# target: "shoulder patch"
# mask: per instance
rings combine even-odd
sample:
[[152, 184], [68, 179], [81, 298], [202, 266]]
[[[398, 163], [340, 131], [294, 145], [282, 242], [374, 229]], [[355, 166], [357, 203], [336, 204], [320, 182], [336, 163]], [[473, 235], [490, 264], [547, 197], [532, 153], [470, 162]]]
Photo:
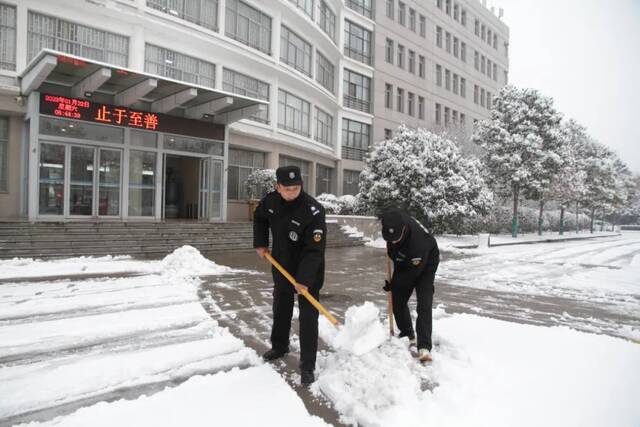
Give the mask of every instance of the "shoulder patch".
[[412, 258], [411, 261], [414, 266], [418, 266], [422, 260], [422, 258]]

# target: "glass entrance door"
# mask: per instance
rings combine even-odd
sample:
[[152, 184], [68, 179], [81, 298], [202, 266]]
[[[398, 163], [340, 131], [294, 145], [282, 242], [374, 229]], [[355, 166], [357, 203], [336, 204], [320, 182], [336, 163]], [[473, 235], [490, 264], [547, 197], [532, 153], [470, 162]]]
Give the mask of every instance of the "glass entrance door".
[[94, 167], [95, 149], [88, 147], [71, 146], [70, 171], [69, 204], [69, 216], [91, 216], [93, 212], [94, 182]]
[[98, 216], [120, 216], [120, 202], [121, 170], [121, 150], [101, 149], [99, 151], [99, 164], [98, 189]]
[[198, 218], [202, 220], [218, 220], [222, 219], [222, 179], [223, 161], [211, 158], [200, 158], [199, 193], [199, 213]]

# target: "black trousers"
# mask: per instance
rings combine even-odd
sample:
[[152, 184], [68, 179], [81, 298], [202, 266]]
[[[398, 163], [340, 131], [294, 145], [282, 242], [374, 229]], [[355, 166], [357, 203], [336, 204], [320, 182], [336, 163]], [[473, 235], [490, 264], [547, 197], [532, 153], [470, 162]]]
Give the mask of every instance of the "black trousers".
[[392, 286], [392, 296], [394, 316], [397, 325], [400, 332], [399, 336], [405, 336], [412, 337], [416, 335], [412, 325], [408, 302], [415, 288], [417, 299], [417, 317], [416, 321], [417, 341], [418, 348], [425, 348], [431, 351], [432, 347], [432, 308], [434, 292], [434, 280], [437, 266], [429, 268], [411, 284], [399, 284]]
[[[318, 337], [318, 312], [304, 296], [298, 295], [299, 316], [300, 353], [300, 366], [301, 370], [313, 371], [315, 368]], [[284, 351], [288, 350], [292, 316], [293, 312], [295, 291], [292, 286], [288, 285], [290, 289], [283, 289], [283, 287], [276, 285], [273, 292], [273, 325], [270, 339], [272, 344], [272, 348], [276, 350]], [[314, 290], [310, 288], [308, 292], [319, 301], [319, 290]]]

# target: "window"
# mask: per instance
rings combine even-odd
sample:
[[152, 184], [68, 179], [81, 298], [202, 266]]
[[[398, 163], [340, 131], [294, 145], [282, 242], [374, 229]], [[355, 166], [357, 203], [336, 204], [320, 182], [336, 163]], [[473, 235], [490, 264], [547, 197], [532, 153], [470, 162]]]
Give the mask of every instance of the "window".
[[270, 55], [271, 53], [271, 30], [272, 22], [271, 18], [267, 15], [239, 0], [226, 0], [225, 32], [226, 36], [251, 47]]
[[390, 109], [394, 108], [393, 107], [392, 103], [393, 103], [392, 99], [393, 95], [393, 86], [390, 84], [385, 84], [385, 108]]
[[490, 46], [491, 46], [492, 41], [493, 37], [492, 31], [493, 30], [489, 29], [487, 31], [487, 41]]
[[[223, 90], [230, 92], [267, 101], [269, 101], [269, 84], [241, 73], [225, 68], [223, 72]], [[269, 123], [269, 112], [267, 107], [263, 111], [257, 113], [250, 117], [250, 119], [265, 123]]]
[[441, 11], [443, 7], [442, 6], [442, 0], [436, 0], [437, 8], [441, 9]]
[[444, 124], [445, 126], [449, 126], [450, 122], [450, 109], [449, 107], [445, 107], [444, 110]]
[[484, 42], [486, 39], [486, 28], [484, 24], [481, 24], [481, 38]]
[[9, 128], [9, 119], [6, 117], [0, 117], [0, 192], [4, 192], [8, 191], [7, 175], [8, 161], [8, 150]]
[[420, 15], [419, 20], [419, 28], [420, 36], [424, 38], [426, 38], [426, 17], [422, 15]]
[[346, 6], [351, 9], [355, 11], [368, 18], [372, 18], [372, 4], [373, 0], [346, 0]]
[[215, 83], [215, 65], [211, 63], [164, 48], [146, 43], [145, 50], [145, 71], [174, 79], [213, 88]]
[[464, 98], [466, 98], [466, 80], [465, 78], [461, 78], [460, 81], [460, 95]]
[[474, 55], [474, 68], [477, 70], [479, 70], [479, 58], [480, 56], [477, 50], [476, 52], [475, 50]]
[[316, 163], [316, 196], [325, 193], [332, 194], [334, 193], [333, 186], [333, 169]]
[[384, 136], [385, 140], [389, 140], [392, 139], [392, 130], [387, 128], [385, 128], [384, 131]]
[[394, 62], [394, 41], [392, 40], [387, 38], [386, 40], [385, 49], [385, 61], [391, 64], [395, 63]]
[[333, 118], [331, 115], [317, 107], [316, 108], [316, 125], [315, 140], [325, 145], [329, 146], [333, 146]]
[[424, 120], [425, 116], [424, 112], [425, 104], [425, 98], [421, 96], [419, 96], [418, 99], [418, 118], [422, 120]]
[[408, 71], [411, 73], [415, 74], [415, 52], [411, 50], [409, 50], [408, 53]]
[[404, 89], [400, 88], [397, 88], [397, 111], [403, 113], [404, 111]]
[[218, 30], [217, 20], [218, 20], [218, 0], [196, 0], [189, 2], [179, 2], [168, 0], [146, 0], [147, 6], [196, 24], [214, 31]]
[[460, 113], [460, 121], [461, 125], [465, 125], [466, 123], [466, 117], [464, 113]]
[[347, 69], [344, 70], [343, 95], [343, 99], [345, 107], [354, 109], [368, 113], [370, 112], [370, 85], [371, 79], [368, 77]]
[[422, 79], [426, 78], [426, 74], [425, 70], [426, 68], [425, 57], [421, 55], [419, 55], [419, 59], [418, 72], [419, 77], [424, 78]]
[[406, 24], [406, 7], [404, 3], [399, 1], [398, 6], [398, 21], [400, 25], [405, 26]]
[[435, 105], [435, 121], [437, 125], [440, 125], [442, 122], [442, 120], [441, 115], [442, 113], [441, 108], [442, 110], [441, 104], [437, 103]]
[[286, 64], [311, 77], [311, 54], [312, 50], [311, 45], [286, 27], [282, 26], [281, 30], [280, 51], [280, 60]]
[[463, 9], [461, 11], [461, 18], [460, 23], [464, 26], [466, 27], [467, 20], [467, 16], [466, 11], [467, 10]]
[[461, 42], [460, 51], [460, 59], [464, 62], [466, 63], [466, 44], [465, 42]]
[[474, 103], [477, 104], [478, 104], [479, 100], [479, 87], [476, 85], [474, 85]]
[[454, 4], [453, 13], [453, 19], [456, 21], [460, 20], [459, 19], [459, 6], [456, 4]]
[[437, 47], [442, 48], [442, 32], [443, 32], [442, 28], [438, 26], [437, 28], [436, 26], [436, 43]]
[[450, 16], [451, 14], [451, 0], [445, 0], [445, 13]]
[[278, 95], [278, 128], [286, 130], [308, 137], [310, 130], [310, 103], [279, 88]]
[[482, 74], [485, 74], [486, 70], [486, 59], [484, 55], [481, 55], [481, 70], [480, 70]]
[[451, 74], [450, 70], [446, 69], [445, 70], [445, 89], [447, 90], [451, 90]]
[[480, 29], [479, 31], [480, 26], [479, 22], [476, 18], [474, 21], [474, 34], [477, 36], [481, 35], [480, 34]]
[[410, 92], [408, 92], [407, 101], [408, 99], [408, 106], [407, 111], [408, 115], [413, 116], [414, 116], [415, 112], [415, 97], [414, 93]]
[[459, 92], [459, 76], [455, 73], [453, 73], [453, 93], [457, 95]]
[[409, 29], [414, 32], [416, 32], [416, 12], [414, 9], [410, 8], [409, 11]]
[[[228, 199], [233, 200], [245, 200], [249, 198], [246, 187], [246, 180], [253, 171], [264, 169], [265, 165], [265, 154], [263, 153], [233, 148], [229, 148], [228, 180], [227, 183]], [[256, 194], [261, 195], [266, 191], [258, 188]]]
[[345, 42], [344, 51], [345, 55], [358, 61], [371, 65], [372, 61], [371, 50], [371, 32], [347, 20], [345, 22], [344, 44]]
[[488, 109], [492, 108], [492, 95], [491, 93], [487, 91], [486, 97], [487, 96], [486, 108]]
[[394, 10], [394, 4], [395, 0], [386, 0], [386, 15], [389, 19], [393, 20], [395, 15]]
[[497, 50], [498, 40], [497, 36], [494, 32], [493, 39], [493, 48]]
[[314, 9], [313, 0], [288, 0], [292, 3], [296, 5], [298, 9], [302, 10], [307, 16], [313, 20], [313, 11]]
[[304, 182], [309, 182], [309, 162], [301, 159], [281, 155], [279, 159], [279, 167], [286, 166], [296, 166], [300, 168], [301, 173], [301, 177]]
[[491, 78], [491, 73], [492, 69], [491, 64], [491, 60], [487, 59], [487, 68], [486, 73], [487, 71], [487, 76]]
[[16, 8], [8, 5], [0, 4], [0, 69], [16, 71]]
[[397, 64], [399, 68], [404, 69], [404, 46], [398, 44], [398, 51], [397, 60]]
[[369, 151], [370, 137], [370, 125], [356, 121], [343, 118], [342, 123], [342, 159], [363, 160], [365, 155]]
[[509, 46], [508, 42], [504, 42], [504, 53], [505, 57], [508, 57], [509, 55]]
[[47, 48], [107, 63], [126, 67], [128, 63], [129, 41], [128, 37], [123, 36], [56, 18], [31, 12], [28, 12], [28, 59], [34, 58], [42, 49]]
[[492, 77], [494, 81], [497, 81], [498, 70], [497, 69], [497, 64], [494, 63], [493, 66], [493, 73]]
[[447, 32], [446, 33], [445, 41], [446, 47], [446, 51], [449, 53], [451, 53], [451, 33]]
[[334, 66], [325, 56], [321, 54], [319, 50], [316, 50], [316, 81], [332, 93], [334, 93]]
[[457, 37], [454, 37], [453, 40], [453, 53], [454, 57], [458, 58], [459, 56], [459, 41]]
[[360, 172], [358, 171], [346, 170], [346, 168], [343, 172], [343, 194], [356, 195], [359, 191], [359, 180]]
[[485, 101], [486, 95], [485, 95], [486, 93], [484, 89], [481, 89], [480, 92], [480, 105], [484, 107], [485, 105]]
[[456, 125], [458, 121], [458, 112], [455, 110], [453, 110], [452, 113], [452, 121], [454, 125]]
[[436, 82], [437, 86], [442, 87], [442, 66], [440, 65], [436, 65]]
[[330, 8], [324, 0], [320, 0], [319, 10], [318, 23], [321, 29], [335, 42], [336, 15]]
[[508, 77], [508, 72], [506, 69], [504, 72], [504, 84], [507, 85], [509, 80]]

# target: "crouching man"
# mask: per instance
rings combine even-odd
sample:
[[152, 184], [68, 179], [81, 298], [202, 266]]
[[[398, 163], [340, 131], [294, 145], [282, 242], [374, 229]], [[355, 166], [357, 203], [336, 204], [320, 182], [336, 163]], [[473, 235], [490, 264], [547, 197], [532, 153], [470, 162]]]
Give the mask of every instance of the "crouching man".
[[[387, 253], [394, 265], [394, 270], [391, 282], [385, 281], [384, 290], [392, 293], [392, 303], [395, 320], [400, 332], [400, 337], [408, 337], [413, 344], [417, 335], [418, 358], [424, 362], [432, 360], [431, 352], [432, 346], [432, 307], [434, 291], [434, 279], [439, 263], [439, 250], [435, 238], [430, 234], [413, 218], [403, 211], [396, 209], [391, 209], [383, 213], [381, 217], [382, 227], [382, 235], [387, 244]], [[417, 316], [415, 332], [412, 323], [408, 306], [408, 302], [415, 289], [417, 300]]]

